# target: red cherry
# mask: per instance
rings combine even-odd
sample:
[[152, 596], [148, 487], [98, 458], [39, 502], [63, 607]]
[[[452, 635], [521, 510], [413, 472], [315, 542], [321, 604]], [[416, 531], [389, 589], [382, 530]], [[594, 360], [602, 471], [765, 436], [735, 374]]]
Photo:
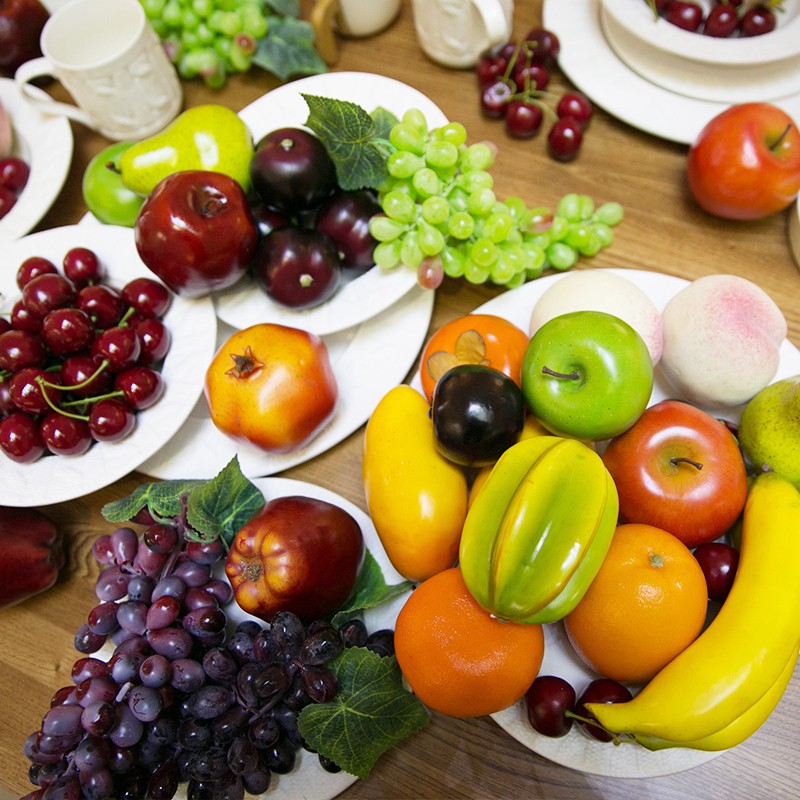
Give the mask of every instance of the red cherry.
[[22, 330], [11, 329], [0, 335], [0, 369], [15, 372], [23, 368], [43, 366], [47, 355], [45, 348], [40, 338], [35, 334]]
[[53, 405], [57, 406], [59, 401], [59, 390], [51, 387], [42, 386], [37, 378], [53, 384], [58, 384], [58, 377], [38, 367], [29, 367], [17, 371], [12, 377], [10, 383], [10, 390], [12, 399], [17, 408], [30, 414], [37, 414], [48, 413]]
[[134, 329], [141, 343], [141, 349], [140, 362], [151, 365], [159, 362], [165, 357], [171, 345], [171, 335], [168, 329], [161, 320], [154, 318], [147, 318], [136, 323]]
[[4, 418], [0, 423], [0, 446], [7, 456], [18, 463], [30, 463], [35, 461], [43, 455], [45, 448], [39, 433], [39, 427], [34, 417], [20, 411], [15, 411]]
[[38, 333], [41, 328], [43, 316], [28, 309], [21, 298], [13, 305], [11, 313], [11, 324], [14, 329], [34, 333]]
[[89, 431], [88, 423], [84, 420], [71, 417], [53, 411], [44, 417], [41, 422], [39, 428], [41, 438], [46, 447], [54, 454], [68, 456], [81, 455], [89, 449], [93, 441]]
[[76, 290], [74, 284], [62, 275], [45, 273], [37, 276], [26, 283], [22, 290], [22, 300], [26, 308], [32, 312], [43, 317], [50, 311], [73, 304], [76, 297]]
[[516, 138], [530, 138], [538, 132], [542, 124], [543, 114], [541, 107], [535, 103], [522, 100], [512, 100], [507, 107], [505, 115], [505, 121], [506, 129], [510, 135]]
[[119, 441], [129, 435], [135, 426], [136, 419], [133, 410], [122, 400], [115, 398], [106, 398], [93, 404], [89, 417], [89, 427], [94, 439], [98, 441], [110, 442]]
[[123, 287], [121, 294], [124, 301], [143, 317], [163, 317], [170, 305], [172, 298], [172, 292], [163, 284], [150, 278], [142, 277], [132, 280]]
[[551, 156], [557, 160], [564, 162], [570, 161], [576, 157], [580, 149], [583, 137], [581, 124], [572, 117], [562, 117], [555, 122], [548, 135], [548, 148]]
[[109, 363], [109, 369], [114, 372], [118, 372], [134, 365], [138, 360], [141, 353], [141, 343], [134, 330], [130, 328], [117, 326], [100, 332], [92, 344], [92, 356], [98, 364], [102, 361], [107, 359]]
[[514, 91], [507, 81], [500, 80], [496, 80], [484, 86], [481, 92], [480, 102], [483, 113], [490, 118], [499, 119], [503, 117], [505, 113], [507, 105], [511, 99]]
[[584, 130], [588, 127], [590, 121], [593, 114], [593, 106], [590, 100], [580, 92], [572, 91], [564, 94], [557, 105], [556, 112], [559, 118], [566, 117], [571, 117], [579, 122]]
[[76, 307], [86, 312], [92, 319], [97, 327], [103, 329], [115, 326], [120, 320], [125, 310], [125, 304], [119, 291], [105, 284], [97, 284], [84, 287], [79, 290], [75, 303]]
[[72, 307], [55, 309], [47, 314], [42, 322], [41, 335], [45, 343], [53, 354], [57, 356], [62, 356], [80, 351], [90, 346], [95, 337], [95, 328], [88, 314], [82, 310]]
[[21, 193], [28, 181], [30, 173], [30, 168], [27, 162], [21, 158], [16, 156], [8, 156], [4, 158], [0, 158], [0, 185], [17, 195]]
[[159, 372], [144, 366], [137, 365], [117, 374], [114, 383], [114, 390], [123, 392], [125, 400], [129, 406], [135, 410], [142, 410], [148, 408], [160, 399], [164, 390], [164, 382]]
[[13, 208], [16, 204], [17, 200], [17, 194], [6, 187], [0, 186], [0, 219], [6, 216]]
[[103, 269], [95, 252], [88, 248], [82, 247], [73, 247], [65, 255], [63, 261], [63, 268], [65, 276], [77, 286], [82, 287], [91, 283], [96, 283], [103, 279]]
[[49, 260], [45, 258], [36, 256], [31, 256], [23, 261], [17, 270], [16, 279], [16, 283], [19, 289], [22, 289], [26, 283], [41, 274], [49, 273], [52, 274], [57, 274], [57, 267]]
[[69, 392], [77, 397], [89, 397], [103, 394], [111, 389], [113, 374], [107, 369], [98, 372], [98, 365], [91, 356], [85, 353], [68, 356], [62, 363], [59, 373], [60, 383], [65, 387], [69, 387]]

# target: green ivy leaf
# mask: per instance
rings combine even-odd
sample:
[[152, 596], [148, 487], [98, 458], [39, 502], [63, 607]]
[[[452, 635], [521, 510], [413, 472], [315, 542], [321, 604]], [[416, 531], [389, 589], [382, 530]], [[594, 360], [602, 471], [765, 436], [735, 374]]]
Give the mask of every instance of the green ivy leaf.
[[293, 76], [318, 74], [327, 72], [327, 66], [314, 47], [314, 31], [309, 22], [291, 17], [269, 17], [269, 34], [258, 41], [256, 50], [252, 58], [253, 63], [281, 79], [286, 80]]
[[130, 520], [142, 509], [147, 507], [153, 517], [160, 520], [167, 520], [180, 514], [181, 510], [181, 496], [203, 484], [202, 480], [173, 480], [142, 484], [126, 497], [105, 504], [100, 511], [107, 521], [115, 523], [126, 522]]
[[350, 647], [328, 665], [339, 680], [339, 692], [334, 700], [328, 703], [307, 705], [298, 716], [298, 728], [305, 742], [319, 753], [330, 759], [342, 769], [362, 779], [366, 779], [380, 756], [403, 739], [428, 724], [429, 716], [423, 704], [403, 686], [401, 672], [394, 656], [382, 657], [363, 647]]
[[356, 581], [353, 591], [348, 599], [332, 618], [332, 622], [336, 627], [363, 611], [390, 601], [396, 597], [412, 589], [415, 585], [410, 581], [404, 581], [397, 584], [387, 585], [380, 567], [370, 552], [366, 550], [363, 564]]
[[262, 492], [244, 476], [239, 467], [238, 458], [234, 457], [215, 478], [194, 489], [188, 498], [187, 513], [187, 521], [202, 540], [211, 540], [221, 537], [227, 546], [230, 545], [237, 531], [263, 507], [265, 501]]
[[305, 125], [313, 131], [324, 144], [336, 167], [338, 182], [341, 188], [348, 191], [366, 188], [378, 188], [388, 176], [386, 162], [391, 150], [388, 141], [384, 135], [387, 119], [383, 110], [374, 117], [356, 103], [302, 93], [310, 112]]

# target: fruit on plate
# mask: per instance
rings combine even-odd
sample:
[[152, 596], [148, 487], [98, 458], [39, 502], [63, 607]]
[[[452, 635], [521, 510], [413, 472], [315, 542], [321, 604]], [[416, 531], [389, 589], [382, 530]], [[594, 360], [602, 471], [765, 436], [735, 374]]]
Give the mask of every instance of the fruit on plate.
[[329, 237], [334, 244], [338, 253], [341, 266], [351, 274], [357, 274], [374, 266], [373, 252], [377, 243], [369, 231], [369, 219], [382, 210], [373, 191], [365, 189], [349, 191], [337, 191], [316, 210], [314, 221], [314, 229]]
[[800, 190], [800, 132], [795, 121], [783, 110], [769, 103], [755, 102], [734, 105], [721, 112], [707, 123], [690, 147], [687, 163], [687, 176], [690, 189], [702, 208], [713, 215], [734, 220], [756, 220], [779, 212], [794, 202]]
[[128, 227], [133, 227], [140, 209], [144, 201], [144, 196], [129, 189], [122, 181], [119, 169], [119, 157], [132, 146], [135, 142], [117, 142], [103, 149], [92, 158], [87, 166], [82, 179], [82, 195], [88, 209], [97, 219], [104, 223]]
[[531, 338], [522, 363], [522, 389], [531, 412], [554, 434], [596, 441], [616, 436], [631, 427], [645, 409], [651, 395], [654, 377], [650, 352], [641, 336], [626, 322], [606, 312], [587, 310], [561, 314], [542, 325]]
[[564, 679], [553, 675], [538, 675], [525, 694], [525, 707], [528, 720], [534, 730], [543, 735], [555, 738], [559, 738], [568, 734], [573, 725], [574, 717], [567, 712], [574, 713], [577, 699], [574, 687]]
[[339, 609], [353, 590], [363, 558], [365, 546], [361, 528], [352, 515], [337, 505], [318, 499], [301, 496], [287, 496], [273, 499], [237, 532], [233, 539], [225, 561], [225, 572], [233, 588], [237, 603], [245, 611], [268, 622], [280, 611], [293, 613], [306, 623], [318, 618], [328, 617]]
[[396, 570], [408, 580], [421, 581], [450, 567], [456, 562], [461, 533], [467, 509], [467, 479], [463, 469], [440, 454], [435, 446], [429, 404], [422, 395], [409, 385], [400, 385], [389, 390], [380, 400], [367, 422], [363, 447], [362, 470], [365, 498], [370, 515], [385, 551]]
[[463, 466], [481, 467], [495, 462], [506, 449], [516, 442], [522, 431], [526, 416], [525, 400], [520, 388], [510, 377], [491, 367], [478, 364], [465, 364], [450, 368], [437, 382], [431, 406], [431, 415], [435, 445], [439, 452], [450, 460]]
[[204, 385], [204, 392], [212, 422], [220, 431], [238, 441], [272, 453], [287, 453], [311, 441], [331, 419], [335, 411], [338, 397], [338, 387], [325, 342], [319, 337], [300, 329], [271, 323], [262, 323], [234, 332], [219, 348], [207, 369]]
[[792, 376], [768, 385], [754, 396], [744, 408], [738, 429], [739, 442], [746, 457], [757, 470], [771, 470], [780, 474], [800, 489], [800, 427], [797, 422], [800, 415], [800, 376]]
[[248, 199], [238, 182], [229, 176], [219, 172], [199, 170], [187, 170], [170, 174], [161, 181], [144, 201], [135, 222], [134, 234], [137, 251], [144, 264], [170, 288], [182, 297], [197, 298], [233, 285], [244, 275], [257, 246], [258, 230], [248, 204]]
[[544, 637], [541, 625], [523, 624], [499, 620], [480, 606], [471, 595], [458, 568], [454, 567], [438, 573], [421, 583], [411, 594], [400, 611], [396, 620], [394, 641], [397, 660], [405, 679], [416, 696], [433, 711], [461, 718], [477, 717], [503, 710], [521, 699], [539, 672], [544, 654]]
[[14, 141], [14, 133], [10, 114], [0, 100], [0, 158], [4, 157], [11, 154]]
[[585, 310], [603, 311], [618, 317], [635, 329], [646, 343], [654, 366], [660, 361], [663, 347], [663, 335], [661, 314], [647, 294], [628, 278], [616, 273], [600, 270], [582, 270], [566, 275], [553, 284], [543, 293], [531, 312], [529, 331], [531, 336], [547, 321], [564, 313]]
[[0, 506], [0, 545], [3, 555], [0, 565], [0, 607], [10, 606], [48, 589], [54, 585], [65, 562], [62, 533], [50, 518], [37, 509]]
[[18, 199], [28, 182], [30, 174], [30, 164], [20, 156], [8, 155], [0, 159], [0, 220], [15, 206]]
[[747, 471], [736, 439], [724, 423], [699, 408], [678, 400], [666, 400], [649, 407], [629, 430], [611, 440], [601, 457], [618, 487], [621, 521], [632, 523], [643, 523], [668, 530], [690, 548], [717, 539], [732, 527], [744, 507], [748, 489]]
[[731, 407], [745, 403], [773, 379], [779, 364], [779, 350], [787, 333], [787, 323], [782, 311], [764, 290], [748, 279], [733, 275], [715, 274], [696, 279], [670, 299], [662, 313], [664, 329], [664, 348], [661, 364], [663, 374], [685, 400], [703, 407]]
[[502, 317], [491, 314], [468, 314], [445, 323], [427, 341], [420, 360], [419, 376], [424, 394], [431, 402], [436, 383], [450, 368], [464, 364], [472, 364], [489, 366], [505, 374], [519, 386], [521, 379], [521, 365], [529, 339], [528, 335], [517, 326]]
[[564, 629], [574, 650], [592, 671], [612, 680], [631, 683], [645, 683], [694, 641], [702, 630], [707, 615], [708, 595], [704, 574], [689, 548], [669, 532], [654, 526], [634, 523], [620, 525], [615, 531], [608, 551], [595, 577], [580, 602], [564, 619]]
[[739, 566], [731, 591], [715, 617], [696, 640], [666, 666], [629, 702], [605, 706], [592, 704], [587, 707], [608, 731], [628, 735], [650, 749], [679, 746], [708, 750], [724, 749], [737, 745], [757, 729], [778, 702], [796, 662], [800, 635], [800, 621], [796, 612], [800, 601], [800, 538], [796, 534], [800, 521], [800, 495], [791, 483], [775, 473], [763, 473], [754, 480], [744, 512]]
[[246, 193], [250, 188], [249, 166], [254, 150], [252, 136], [248, 128], [236, 113], [224, 106], [212, 103], [193, 107], [182, 112], [176, 119], [160, 132], [136, 143], [121, 155], [119, 163], [122, 182], [127, 188], [141, 195], [148, 196], [162, 179], [178, 171], [212, 171], [226, 175], [237, 181]]
[[4, 0], [0, 5], [0, 74], [11, 78], [22, 63], [42, 55], [40, 47], [40, 36], [43, 28], [49, 17], [48, 9], [38, 0]]
[[613, 480], [596, 452], [579, 441], [551, 436], [525, 438], [507, 449], [500, 457], [470, 505], [463, 527], [459, 550], [459, 563], [468, 590], [482, 607], [501, 619], [529, 623], [546, 623], [560, 620], [578, 604], [601, 565], [617, 523], [618, 499]]

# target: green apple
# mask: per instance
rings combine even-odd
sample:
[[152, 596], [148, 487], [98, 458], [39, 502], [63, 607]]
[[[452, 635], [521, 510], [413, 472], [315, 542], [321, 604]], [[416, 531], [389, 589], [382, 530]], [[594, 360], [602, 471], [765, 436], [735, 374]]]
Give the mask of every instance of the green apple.
[[132, 191], [122, 183], [119, 167], [120, 156], [135, 143], [133, 142], [118, 142], [102, 150], [93, 157], [87, 166], [82, 179], [82, 190], [84, 201], [90, 212], [103, 223], [129, 227], [134, 226], [139, 210], [144, 201], [145, 197]]
[[750, 400], [743, 411], [738, 432], [740, 446], [750, 462], [759, 470], [764, 469], [775, 471], [800, 488], [800, 374], [777, 381], [765, 387]]
[[604, 440], [620, 434], [632, 426], [645, 410], [652, 393], [654, 374], [649, 351], [642, 337], [627, 323], [615, 316], [604, 312], [587, 310], [567, 313], [555, 317], [540, 327], [530, 340], [522, 362], [521, 387], [532, 414], [554, 434], [594, 441]]

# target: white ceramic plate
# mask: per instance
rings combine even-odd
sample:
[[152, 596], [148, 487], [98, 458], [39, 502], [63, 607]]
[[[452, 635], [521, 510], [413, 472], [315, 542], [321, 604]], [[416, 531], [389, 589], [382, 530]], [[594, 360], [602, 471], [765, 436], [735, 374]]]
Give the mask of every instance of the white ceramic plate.
[[[616, 746], [591, 739], [576, 727], [565, 737], [554, 739], [537, 734], [528, 723], [523, 703], [518, 704], [491, 716], [507, 733], [538, 754], [556, 763], [583, 772], [614, 777], [653, 777], [680, 772], [706, 762], [719, 754], [679, 749], [651, 752], [632, 744]], [[545, 655], [540, 675], [553, 674], [568, 680], [579, 693], [595, 677], [576, 656], [560, 624], [545, 625]], [[532, 309], [544, 292], [555, 282], [564, 278], [568, 272], [538, 279], [497, 297], [477, 309], [475, 313], [497, 314], [527, 331]], [[673, 296], [688, 284], [686, 280], [654, 272], [626, 269], [612, 269], [607, 270], [627, 278], [645, 292], [660, 311]], [[800, 351], [785, 339], [780, 352], [780, 365], [774, 381], [800, 373]], [[651, 405], [674, 395], [657, 367], [655, 385], [650, 401]], [[741, 409], [705, 409], [737, 423], [740, 417]]]
[[[347, 330], [324, 336], [339, 389], [338, 406], [330, 423], [307, 446], [285, 454], [272, 454], [238, 443], [221, 433], [211, 421], [205, 399], [201, 397], [178, 433], [164, 448], [140, 465], [139, 469], [149, 475], [163, 479], [210, 478], [217, 474], [233, 455], [238, 453], [241, 470], [249, 477], [270, 475], [306, 461], [326, 451], [349, 435], [365, 422], [380, 399], [391, 387], [403, 381], [424, 343], [433, 307], [434, 293], [417, 286], [383, 313]], [[233, 331], [222, 323], [219, 333], [220, 345]]]
[[68, 173], [72, 158], [73, 140], [70, 124], [64, 116], [46, 114], [25, 101], [13, 80], [0, 77], [0, 100], [11, 116], [14, 135], [13, 153], [25, 159], [30, 167], [30, 176], [27, 184], [14, 207], [0, 222], [0, 244], [12, 241], [29, 232], [41, 219], [50, 208], [60, 192]]
[[[636, 128], [662, 138], [684, 144], [691, 144], [708, 121], [725, 109], [728, 104], [701, 100], [674, 93], [647, 80], [629, 68], [618, 58], [602, 31], [599, 15], [600, 0], [545, 0], [543, 8], [543, 24], [558, 35], [561, 45], [559, 64], [562, 70], [577, 87], [611, 115]], [[800, 93], [771, 101], [795, 119], [800, 118]]]
[[[211, 300], [187, 300], [174, 296], [164, 320], [172, 336], [172, 345], [163, 363], [164, 394], [155, 405], [139, 413], [134, 431], [127, 438], [115, 443], [95, 443], [86, 454], [74, 457], [46, 456], [30, 464], [18, 464], [0, 453], [0, 504], [15, 506], [43, 505], [71, 500], [107, 486], [136, 468], [165, 444], [180, 427], [194, 406], [201, 391], [205, 370], [214, 353], [217, 321]], [[20, 295], [15, 283], [17, 267], [27, 257], [37, 255], [46, 257], [59, 265], [69, 247], [84, 246], [94, 250], [106, 268], [109, 282], [119, 288], [135, 276], [153, 276], [142, 263], [136, 252], [131, 229], [112, 226], [66, 226], [28, 235], [5, 246], [0, 256], [0, 311], [10, 308]]]
[[[410, 291], [417, 282], [416, 270], [403, 268], [387, 271], [376, 266], [343, 284], [329, 300], [313, 308], [299, 311], [276, 304], [247, 277], [234, 286], [217, 294], [215, 304], [219, 318], [233, 327], [242, 328], [261, 322], [273, 322], [300, 328], [321, 335], [332, 333], [358, 324], [382, 312]], [[448, 121], [442, 111], [425, 96], [411, 87], [393, 79], [368, 73], [341, 72], [317, 75], [288, 83], [268, 93], [238, 113], [252, 131], [256, 143], [267, 133], [281, 127], [304, 127], [310, 111], [301, 94], [317, 95], [356, 103], [370, 113], [381, 106], [399, 117], [411, 107], [423, 111], [430, 128], [442, 125]]]

